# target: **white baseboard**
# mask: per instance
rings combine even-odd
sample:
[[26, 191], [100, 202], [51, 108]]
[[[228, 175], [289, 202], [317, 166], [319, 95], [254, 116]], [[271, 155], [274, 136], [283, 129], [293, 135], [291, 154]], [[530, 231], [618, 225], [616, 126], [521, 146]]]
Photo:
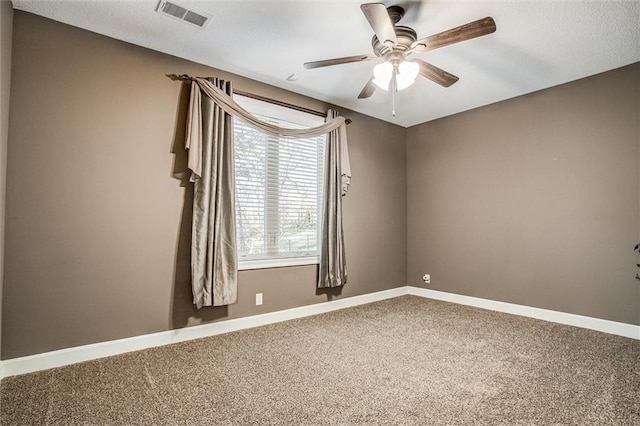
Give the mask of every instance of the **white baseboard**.
[[155, 333], [75, 347], [2, 361], [0, 361], [0, 378], [33, 372], [144, 349], [245, 329], [318, 314], [401, 296], [407, 294], [407, 287], [403, 286], [393, 289], [305, 306], [247, 317], [240, 318]]
[[333, 311], [396, 297], [408, 294], [522, 316], [599, 331], [640, 340], [640, 326], [532, 307], [449, 293], [410, 286], [404, 286], [388, 290], [253, 316], [223, 321], [99, 343], [70, 348], [2, 361], [0, 361], [0, 378], [33, 372], [144, 349], [230, 332]]
[[635, 339], [640, 340], [640, 326], [585, 316], [509, 303], [439, 291], [410, 286], [408, 286], [408, 294], [465, 305], [522, 316], [588, 329]]

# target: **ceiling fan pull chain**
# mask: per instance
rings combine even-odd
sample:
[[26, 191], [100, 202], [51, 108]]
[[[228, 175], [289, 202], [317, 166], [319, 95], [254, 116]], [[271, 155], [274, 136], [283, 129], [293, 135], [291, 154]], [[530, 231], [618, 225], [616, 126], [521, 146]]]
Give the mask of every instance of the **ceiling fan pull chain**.
[[396, 114], [395, 107], [395, 90], [393, 90], [392, 93], [392, 115], [394, 118]]
[[396, 114], [395, 107], [395, 101], [397, 89], [397, 77], [396, 79], [397, 73], [397, 66], [394, 66], [394, 67], [392, 75], [391, 90], [392, 94], [392, 115], [394, 118]]

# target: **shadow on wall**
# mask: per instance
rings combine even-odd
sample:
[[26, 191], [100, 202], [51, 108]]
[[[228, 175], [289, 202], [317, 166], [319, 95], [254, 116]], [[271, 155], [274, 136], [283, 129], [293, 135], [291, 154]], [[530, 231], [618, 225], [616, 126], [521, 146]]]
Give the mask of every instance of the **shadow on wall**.
[[171, 151], [174, 157], [172, 176], [180, 181], [180, 186], [184, 188], [183, 204], [181, 218], [179, 225], [174, 273], [173, 292], [171, 300], [172, 307], [169, 320], [171, 330], [224, 318], [228, 316], [228, 310], [227, 306], [217, 307], [207, 307], [197, 310], [193, 304], [191, 285], [190, 257], [191, 241], [191, 222], [193, 203], [193, 185], [189, 183], [189, 171], [187, 167], [187, 153], [184, 147], [186, 120], [190, 91], [190, 82], [182, 82], [177, 110], [176, 123]]
[[343, 287], [336, 287], [332, 288], [326, 287], [328, 288], [316, 288], [315, 292], [316, 296], [325, 295], [327, 300], [328, 301], [332, 301], [334, 297], [336, 298], [340, 298], [342, 291]]

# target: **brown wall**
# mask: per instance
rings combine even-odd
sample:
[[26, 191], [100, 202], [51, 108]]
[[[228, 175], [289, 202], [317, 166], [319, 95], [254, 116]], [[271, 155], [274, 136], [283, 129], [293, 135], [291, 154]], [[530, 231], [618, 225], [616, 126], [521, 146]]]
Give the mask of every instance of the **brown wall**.
[[8, 135], [9, 118], [10, 85], [11, 77], [11, 62], [12, 40], [13, 14], [12, 3], [9, 1], [0, 0], [0, 349], [1, 347], [1, 326], [2, 292], [3, 284], [2, 284], [4, 252], [4, 230], [6, 179], [6, 159]]
[[[316, 266], [247, 271], [239, 273], [239, 303], [225, 308], [193, 310], [189, 285], [189, 191], [173, 175], [186, 169], [182, 144], [187, 85], [169, 80], [164, 74], [179, 73], [232, 77], [236, 88], [320, 110], [328, 108], [324, 103], [260, 83], [21, 12], [14, 13], [13, 72], [7, 179], [7, 221], [4, 286], [2, 359], [6, 359], [68, 347], [160, 331], [213, 320], [234, 318], [325, 301], [331, 296], [315, 291]], [[340, 297], [353, 296], [405, 285], [406, 243], [405, 129], [348, 111], [342, 112], [354, 121], [348, 128], [353, 181], [344, 203], [344, 214], [349, 280]], [[254, 307], [255, 292], [264, 292], [264, 306]]]
[[408, 285], [423, 286], [420, 279], [423, 273], [432, 273], [432, 289], [636, 324], [640, 324], [640, 282], [634, 279], [638, 257], [632, 250], [640, 238], [640, 189], [639, 178], [640, 140], [640, 64], [636, 64], [553, 88], [410, 128], [407, 134]]
[[10, 85], [13, 18], [13, 10], [11, 2], [0, 0], [0, 353], [2, 345], [2, 298], [3, 288], [4, 254], [5, 214], [6, 174], [9, 117]]

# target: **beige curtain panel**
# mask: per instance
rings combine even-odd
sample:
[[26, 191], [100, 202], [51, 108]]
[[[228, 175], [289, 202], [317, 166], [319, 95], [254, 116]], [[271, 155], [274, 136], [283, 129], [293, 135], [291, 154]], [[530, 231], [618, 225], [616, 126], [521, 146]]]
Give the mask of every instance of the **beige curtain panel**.
[[[339, 132], [331, 131], [328, 135], [326, 144], [322, 211], [321, 224], [321, 239], [319, 273], [317, 287], [322, 288], [340, 287], [347, 283], [347, 269], [344, 243], [342, 217], [342, 196], [346, 195], [350, 182], [350, 169], [346, 141]], [[329, 110], [327, 114], [327, 121], [334, 119], [338, 116], [337, 111]]]
[[320, 136], [328, 133], [324, 188], [320, 269], [318, 287], [334, 287], [346, 284], [346, 267], [342, 227], [342, 208], [341, 197], [346, 194], [350, 183], [351, 173], [348, 152], [345, 119], [331, 110], [324, 124], [309, 129], [292, 129], [284, 128], [262, 121], [244, 109], [232, 99], [232, 83], [216, 79], [197, 78], [193, 79], [188, 114], [185, 147], [188, 151], [188, 166], [191, 171], [190, 179], [194, 184], [194, 207], [192, 223], [192, 278], [193, 302], [197, 307], [227, 305], [237, 302], [237, 262], [235, 216], [235, 195], [232, 116], [265, 133], [278, 136], [300, 138]]
[[[237, 302], [237, 262], [235, 216], [234, 152], [232, 118], [209, 97], [202, 97], [196, 84], [192, 84], [191, 97], [188, 112], [185, 147], [189, 150], [188, 157], [188, 166], [191, 171], [191, 180], [194, 184], [194, 192], [192, 228], [191, 263], [193, 302], [196, 307], [229, 305]], [[215, 79], [207, 84], [214, 85], [222, 92], [232, 94], [232, 82]]]

